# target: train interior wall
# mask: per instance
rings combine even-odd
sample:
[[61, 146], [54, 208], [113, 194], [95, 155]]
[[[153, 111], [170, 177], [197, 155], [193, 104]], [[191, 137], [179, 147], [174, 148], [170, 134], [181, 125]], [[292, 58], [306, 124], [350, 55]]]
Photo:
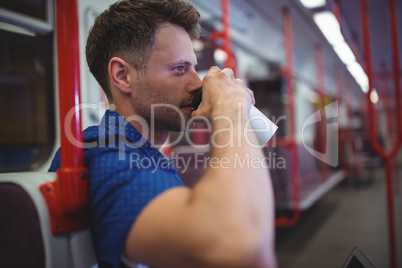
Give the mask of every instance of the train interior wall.
[[[283, 6], [289, 6], [292, 23], [295, 104], [296, 142], [298, 150], [301, 202], [301, 219], [292, 227], [276, 227], [276, 244], [279, 267], [341, 267], [354, 246], [359, 246], [378, 267], [389, 267], [389, 253], [384, 163], [370, 145], [366, 104], [366, 96], [307, 13], [297, 0], [253, 0], [247, 1], [231, 0], [231, 27], [232, 45], [236, 60], [236, 74], [254, 90], [256, 97], [256, 106], [280, 127], [270, 147], [265, 149], [275, 189], [275, 199], [277, 203], [277, 216], [292, 217], [294, 205], [291, 172], [291, 157], [289, 151], [278, 140], [289, 135], [289, 87], [286, 75], [285, 37], [283, 31]], [[78, 0], [79, 21], [81, 93], [83, 128], [97, 124], [108, 105], [104, 95], [89, 71], [85, 59], [85, 39], [95, 17], [113, 2], [109, 0]], [[396, 232], [398, 253], [402, 248], [402, 215], [401, 202], [402, 152], [398, 153], [392, 164], [396, 221]], [[199, 9], [207, 34], [222, 29], [220, 0], [191, 0]], [[380, 94], [380, 102], [376, 107], [380, 144], [389, 150], [393, 143], [396, 122], [390, 121]], [[325, 104], [336, 116], [324, 127], [327, 134], [327, 151], [321, 149], [317, 124], [306, 124]], [[196, 51], [201, 66], [209, 66], [211, 62], [223, 68], [224, 62], [214, 57], [214, 53], [207, 50], [209, 44], [205, 35], [200, 51]], [[60, 146], [58, 109], [55, 104], [54, 146], [51, 154]], [[203, 171], [195, 167], [187, 173], [182, 173], [183, 179], [192, 185]], [[190, 150], [185, 142], [176, 147], [177, 154], [190, 155], [199, 152]], [[42, 165], [33, 167], [35, 171], [46, 172], [50, 164], [51, 156]], [[322, 68], [317, 67], [317, 45], [322, 48], [323, 64]], [[326, 152], [326, 158], [317, 159], [310, 150]], [[55, 85], [54, 95], [49, 97], [58, 102], [57, 81], [53, 81]], [[347, 12], [352, 12], [355, 3], [344, 4]], [[388, 46], [380, 47], [376, 45], [373, 50], [386, 50]], [[399, 40], [402, 41], [402, 27], [399, 27]], [[325, 89], [324, 99], [317, 91]], [[322, 179], [325, 172], [332, 180]], [[201, 77], [207, 69], [198, 69]], [[398, 267], [402, 267], [402, 259], [399, 255]], [[335, 72], [340, 72], [340, 81]], [[349, 140], [351, 132], [354, 139]]]

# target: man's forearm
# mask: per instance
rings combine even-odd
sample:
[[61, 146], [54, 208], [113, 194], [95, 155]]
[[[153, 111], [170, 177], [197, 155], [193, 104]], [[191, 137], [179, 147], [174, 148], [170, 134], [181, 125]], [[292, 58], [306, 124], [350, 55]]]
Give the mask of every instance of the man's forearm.
[[253, 145], [251, 141], [253, 133], [248, 133], [251, 137], [246, 136], [244, 129], [247, 119], [247, 114], [239, 109], [235, 114], [225, 111], [225, 116], [213, 119], [212, 126], [212, 133], [216, 133], [211, 139], [211, 158], [221, 159], [225, 158], [228, 168], [216, 168], [210, 167], [193, 190], [194, 197], [193, 202], [202, 202], [208, 200], [207, 206], [213, 204], [210, 217], [215, 217], [220, 226], [224, 226], [221, 235], [225, 237], [224, 231], [235, 232], [229, 235], [238, 236], [247, 241], [250, 247], [255, 247], [255, 251], [262, 250], [273, 251], [273, 235], [274, 209], [272, 188], [268, 170], [263, 166], [264, 156], [262, 150]]

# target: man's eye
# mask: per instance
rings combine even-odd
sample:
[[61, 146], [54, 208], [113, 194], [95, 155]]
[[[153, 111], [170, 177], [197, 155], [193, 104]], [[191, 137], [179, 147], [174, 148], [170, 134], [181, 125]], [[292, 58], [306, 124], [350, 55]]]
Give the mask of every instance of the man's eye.
[[184, 66], [178, 66], [174, 68], [172, 69], [179, 72], [184, 72]]

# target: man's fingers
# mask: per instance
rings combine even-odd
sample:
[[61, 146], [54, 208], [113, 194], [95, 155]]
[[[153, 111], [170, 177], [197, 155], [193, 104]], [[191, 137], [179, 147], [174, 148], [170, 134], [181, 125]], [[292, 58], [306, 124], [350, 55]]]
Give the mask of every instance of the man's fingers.
[[235, 80], [237, 83], [243, 85], [241, 86], [245, 86], [245, 82], [241, 79], [237, 78]]
[[[212, 66], [211, 68], [210, 66], [209, 73], [216, 73], [221, 71], [221, 72], [225, 73], [227, 77], [231, 79], [235, 79], [233, 70], [229, 68], [225, 68], [221, 70], [220, 68], [216, 66]], [[237, 78], [236, 80], [238, 80]], [[243, 83], [244, 85], [244, 82]]]
[[251, 89], [247, 88], [249, 94], [251, 98], [252, 104], [255, 105], [255, 100], [253, 91]]
[[209, 71], [210, 73], [215, 72], [219, 72], [220, 70], [220, 68], [216, 66], [211, 66], [213, 67], [210, 67]]
[[253, 105], [255, 105], [255, 100], [253, 91], [247, 87], [246, 86], [244, 80], [237, 78], [235, 80], [238, 84], [242, 85], [242, 87], [246, 90], [250, 97]]
[[253, 105], [255, 104], [254, 94], [253, 91], [246, 87], [245, 83], [242, 79], [236, 78], [234, 77], [234, 73], [232, 69], [228, 68], [224, 68], [223, 70], [220, 70], [220, 68], [216, 66], [212, 66], [209, 71], [211, 73], [223, 72], [226, 76], [237, 84], [240, 85], [246, 90], [250, 97]]
[[234, 79], [235, 77], [234, 78], [234, 73], [232, 69], [228, 68], [226, 68], [221, 71], [224, 72], [229, 78]]

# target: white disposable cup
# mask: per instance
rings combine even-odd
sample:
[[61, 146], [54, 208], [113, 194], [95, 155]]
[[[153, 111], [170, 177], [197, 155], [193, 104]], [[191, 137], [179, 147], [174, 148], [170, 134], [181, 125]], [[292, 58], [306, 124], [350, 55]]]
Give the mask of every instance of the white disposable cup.
[[278, 127], [253, 105], [252, 105], [249, 112], [249, 124], [252, 128], [253, 129], [249, 132], [254, 132], [257, 139], [257, 141], [253, 140], [252, 142], [254, 146], [261, 148], [265, 146], [275, 133]]
[[272, 137], [276, 131], [278, 127], [270, 120], [260, 111], [254, 106], [251, 106], [249, 113], [249, 118], [251, 127], [252, 127], [257, 138], [257, 142], [256, 146], [260, 147], [264, 147]]

